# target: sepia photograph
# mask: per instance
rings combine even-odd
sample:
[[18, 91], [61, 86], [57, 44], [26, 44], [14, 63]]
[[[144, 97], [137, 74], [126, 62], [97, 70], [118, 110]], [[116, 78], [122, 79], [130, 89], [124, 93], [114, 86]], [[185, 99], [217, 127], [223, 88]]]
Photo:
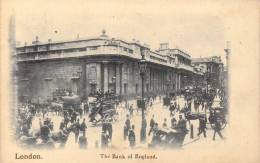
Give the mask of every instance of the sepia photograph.
[[[5, 2], [8, 13], [6, 17], [7, 45], [8, 70], [6, 74], [8, 93], [8, 101], [1, 99], [2, 103], [7, 102], [5, 111], [1, 110], [1, 158], [6, 158], [3, 146], [4, 137], [8, 136], [8, 141], [12, 142], [10, 162], [34, 160], [43, 162], [54, 159], [54, 156], [70, 162], [81, 162], [88, 161], [92, 162], [117, 161], [147, 161], [174, 160], [170, 155], [181, 155], [193, 152], [196, 158], [204, 155], [208, 157], [220, 149], [221, 153], [226, 153], [221, 149], [231, 150], [235, 147], [232, 143], [243, 148], [236, 134], [241, 133], [236, 130], [238, 118], [236, 106], [230, 104], [236, 100], [240, 101], [232, 90], [241, 88], [233, 82], [232, 76], [239, 80], [243, 80], [237, 76], [238, 71], [233, 71], [240, 62], [230, 58], [239, 56], [236, 52], [237, 43], [242, 41], [233, 37], [232, 28], [234, 15], [228, 16], [231, 4], [215, 1], [211, 4], [204, 4], [203, 7], [196, 3], [190, 2], [196, 7], [192, 10], [183, 3], [138, 1], [81, 1], [77, 3], [72, 1], [36, 1], [27, 0], [15, 1]], [[259, 108], [249, 113], [255, 115], [251, 122], [255, 125], [253, 134], [246, 138], [254, 140], [254, 148], [259, 150]], [[239, 157], [235, 156], [225, 160], [225, 155], [222, 155], [220, 160], [216, 158], [194, 160], [194, 162], [234, 162]], [[248, 162], [256, 162], [260, 160], [256, 150], [252, 154]], [[88, 158], [81, 157], [74, 160], [73, 153], [88, 155]], [[192, 162], [192, 157], [185, 161], [184, 156], [180, 156], [183, 162]], [[252, 93], [257, 99], [259, 89]], [[248, 117], [245, 112], [244, 119], [242, 123], [246, 123]], [[2, 117], [7, 114], [5, 121], [4, 126]], [[244, 93], [243, 100], [249, 96]], [[233, 7], [238, 9], [242, 7], [238, 5]], [[249, 145], [244, 150], [253, 147]]]

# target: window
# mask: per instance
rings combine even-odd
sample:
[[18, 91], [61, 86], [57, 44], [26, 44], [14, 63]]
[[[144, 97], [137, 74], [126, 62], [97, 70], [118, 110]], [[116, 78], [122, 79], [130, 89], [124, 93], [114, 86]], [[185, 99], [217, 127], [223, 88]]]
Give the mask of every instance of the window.
[[80, 48], [79, 51], [86, 51], [86, 48]]
[[128, 84], [126, 83], [124, 83], [124, 94], [127, 94]]
[[91, 51], [92, 50], [97, 50], [98, 47], [94, 46], [96, 47], [89, 47]]
[[136, 95], [138, 92], [138, 84], [136, 84]]
[[127, 51], [127, 48], [123, 48], [123, 51]]
[[132, 55], [133, 51], [134, 50], [129, 50], [129, 54], [130, 52]]
[[127, 75], [128, 73], [128, 66], [125, 66], [124, 69], [124, 74]]

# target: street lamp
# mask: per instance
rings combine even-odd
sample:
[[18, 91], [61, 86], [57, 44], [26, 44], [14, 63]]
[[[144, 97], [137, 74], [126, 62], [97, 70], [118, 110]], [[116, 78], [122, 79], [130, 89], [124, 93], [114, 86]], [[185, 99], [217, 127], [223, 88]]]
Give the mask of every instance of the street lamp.
[[146, 121], [144, 117], [145, 117], [144, 114], [145, 107], [144, 96], [144, 80], [146, 73], [147, 64], [148, 64], [144, 57], [144, 55], [142, 55], [142, 59], [139, 60], [138, 63], [140, 70], [140, 74], [142, 82], [142, 100], [141, 105], [142, 103], [141, 107], [142, 105], [142, 122], [141, 135], [140, 133], [141, 137], [141, 142], [145, 142], [146, 140]]
[[206, 111], [208, 107], [208, 85], [210, 77], [210, 72], [207, 70], [205, 74], [206, 78], [206, 101], [207, 99], [206, 103], [207, 107], [205, 107], [205, 118], [206, 116]]

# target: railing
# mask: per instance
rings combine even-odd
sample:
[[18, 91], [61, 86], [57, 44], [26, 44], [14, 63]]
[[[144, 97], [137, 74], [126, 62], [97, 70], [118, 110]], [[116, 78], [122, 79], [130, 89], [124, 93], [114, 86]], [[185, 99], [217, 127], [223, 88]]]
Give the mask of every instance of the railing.
[[182, 64], [179, 63], [178, 66], [178, 68], [185, 69], [186, 70], [193, 71], [193, 67], [188, 65]]

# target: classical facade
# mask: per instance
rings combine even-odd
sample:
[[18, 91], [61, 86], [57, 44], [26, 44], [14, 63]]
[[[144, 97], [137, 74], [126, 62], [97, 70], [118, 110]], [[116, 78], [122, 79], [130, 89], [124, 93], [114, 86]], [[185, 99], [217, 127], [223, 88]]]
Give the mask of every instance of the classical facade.
[[41, 43], [38, 38], [29, 45], [17, 46], [18, 65], [19, 73], [19, 97], [27, 96], [30, 98], [38, 97], [45, 98], [51, 95], [57, 88], [66, 89], [71, 89], [74, 94], [78, 94], [81, 97], [86, 97], [91, 91], [100, 90], [105, 91], [112, 91], [119, 95], [137, 95], [141, 93], [141, 82], [140, 71], [138, 65], [138, 61], [144, 56], [148, 63], [147, 71], [145, 79], [145, 93], [154, 93], [175, 92], [188, 85], [193, 84], [194, 78], [203, 78], [203, 72], [194, 68], [191, 64], [191, 59], [189, 55], [183, 51], [177, 48], [173, 49], [169, 49], [167, 44], [161, 44], [161, 48], [156, 51], [152, 51], [148, 45], [142, 44], [138, 41], [134, 40], [127, 42], [121, 39], [112, 38], [107, 36], [104, 29], [101, 36], [92, 38], [85, 38], [67, 41], [53, 42], [49, 39], [47, 43]]

